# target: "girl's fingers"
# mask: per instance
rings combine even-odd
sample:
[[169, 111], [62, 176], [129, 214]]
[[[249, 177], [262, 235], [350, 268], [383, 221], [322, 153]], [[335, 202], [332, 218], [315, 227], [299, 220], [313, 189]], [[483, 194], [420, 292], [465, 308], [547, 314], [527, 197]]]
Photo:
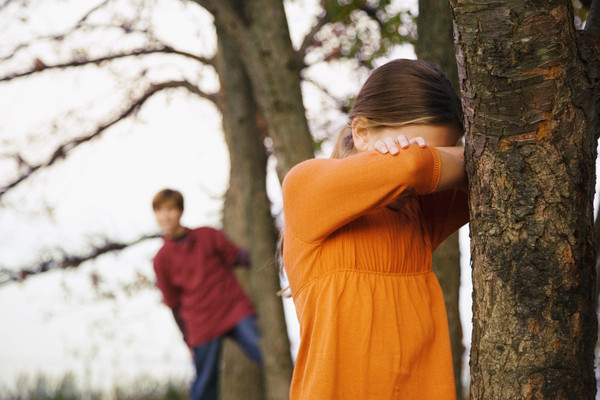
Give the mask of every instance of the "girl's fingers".
[[391, 153], [389, 154], [395, 155], [399, 153], [400, 148], [405, 149], [409, 147], [409, 145], [415, 143], [422, 148], [426, 147], [426, 143], [424, 137], [416, 137], [409, 139], [404, 135], [399, 135], [396, 139], [389, 137], [384, 138], [376, 141], [374, 146], [376, 150], [382, 154]]
[[376, 150], [382, 154], [386, 154], [388, 151], [388, 149], [384, 142], [381, 140], [377, 140], [374, 145]]
[[410, 139], [410, 141], [408, 141], [412, 144], [413, 143], [419, 144], [417, 145], [422, 148], [426, 147], [426, 143], [424, 138], [422, 137], [417, 137]]
[[387, 137], [383, 139], [386, 146], [389, 152], [393, 155], [398, 154], [399, 150], [395, 140], [394, 139], [390, 137]]
[[399, 135], [397, 139], [400, 146], [400, 147], [404, 149], [408, 147], [410, 143], [409, 142], [405, 135]]

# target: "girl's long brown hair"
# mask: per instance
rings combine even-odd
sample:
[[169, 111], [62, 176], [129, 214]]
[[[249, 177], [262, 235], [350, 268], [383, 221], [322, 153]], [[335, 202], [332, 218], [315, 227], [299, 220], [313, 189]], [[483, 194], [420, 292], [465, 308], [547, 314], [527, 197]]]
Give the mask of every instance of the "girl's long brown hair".
[[339, 134], [331, 158], [343, 158], [355, 152], [351, 127], [352, 121], [358, 117], [364, 118], [369, 127], [397, 126], [413, 124], [424, 124], [455, 125], [462, 132], [462, 109], [460, 100], [446, 76], [438, 67], [428, 61], [405, 59], [396, 59], [381, 66], [373, 71], [361, 89], [355, 100], [349, 115], [349, 123]]

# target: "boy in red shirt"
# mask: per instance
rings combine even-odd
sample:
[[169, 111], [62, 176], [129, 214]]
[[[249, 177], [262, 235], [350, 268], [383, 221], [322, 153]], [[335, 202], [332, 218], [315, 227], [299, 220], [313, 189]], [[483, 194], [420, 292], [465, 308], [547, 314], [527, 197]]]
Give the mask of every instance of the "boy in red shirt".
[[191, 387], [190, 400], [216, 400], [218, 395], [218, 367], [222, 338], [227, 335], [237, 342], [249, 358], [262, 365], [262, 358], [258, 344], [259, 334], [255, 322], [255, 310], [232, 272], [232, 268], [237, 265], [249, 265], [249, 255], [247, 251], [239, 248], [226, 238], [220, 230], [208, 227], [189, 229], [181, 225], [180, 221], [184, 208], [183, 196], [177, 190], [165, 189], [155, 195], [152, 204], [156, 219], [163, 234], [164, 244], [155, 257], [154, 262], [157, 284], [163, 295], [165, 304], [170, 307], [186, 342], [193, 354], [196, 371], [196, 378]]

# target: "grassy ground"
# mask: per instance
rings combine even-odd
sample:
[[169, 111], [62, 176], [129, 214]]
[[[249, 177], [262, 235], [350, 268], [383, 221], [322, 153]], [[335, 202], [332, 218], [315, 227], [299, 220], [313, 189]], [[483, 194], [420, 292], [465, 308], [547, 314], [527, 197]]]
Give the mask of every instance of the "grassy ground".
[[19, 378], [13, 390], [0, 391], [0, 400], [7, 400], [119, 400], [183, 400], [188, 398], [187, 382], [159, 382], [146, 378], [140, 378], [125, 387], [118, 387], [108, 391], [84, 391], [76, 381], [73, 375], [68, 374], [58, 380], [52, 380], [42, 375], [33, 378], [23, 377]]

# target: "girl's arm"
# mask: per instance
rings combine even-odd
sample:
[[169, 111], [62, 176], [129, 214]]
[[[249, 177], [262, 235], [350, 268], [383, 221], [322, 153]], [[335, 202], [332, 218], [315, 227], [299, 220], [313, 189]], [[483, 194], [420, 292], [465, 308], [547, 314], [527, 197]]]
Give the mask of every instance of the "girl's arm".
[[[442, 167], [440, 181], [434, 193], [426, 196], [419, 196], [425, 221], [425, 225], [431, 241], [433, 250], [447, 237], [469, 221], [468, 198], [468, 190], [466, 176], [464, 172], [464, 146], [453, 146], [451, 147], [436, 147], [440, 155]], [[399, 137], [397, 149], [390, 149], [389, 146], [395, 144], [382, 141], [377, 143], [376, 149], [384, 154], [388, 152], [397, 152], [408, 146], [406, 138]], [[419, 136], [410, 141], [416, 143], [421, 147], [425, 147], [425, 141]], [[452, 190], [443, 190], [447, 188]]]
[[[440, 181], [434, 192], [438, 192], [453, 188], [459, 188], [465, 191], [468, 190], [466, 177], [466, 173], [464, 169], [464, 146], [433, 146], [439, 151], [442, 168], [441, 171]], [[385, 154], [389, 153], [395, 155], [407, 148], [412, 144], [417, 144], [420, 148], [425, 148], [427, 144], [424, 138], [419, 136], [408, 139], [404, 134], [400, 134], [396, 139], [389, 137], [383, 139], [377, 140], [374, 145], [375, 149], [381, 154]]]
[[440, 155], [441, 163], [441, 172], [440, 181], [434, 192], [438, 192], [453, 188], [458, 188], [467, 191], [467, 185], [466, 172], [464, 166], [464, 146], [456, 146], [452, 147], [436, 147]]
[[[403, 150], [396, 156], [388, 154], [382, 155], [375, 151], [368, 151], [341, 159], [312, 159], [299, 164], [290, 171], [283, 182], [283, 198], [286, 230], [302, 241], [312, 243], [319, 241], [351, 221], [377, 208], [388, 205], [406, 190], [419, 194], [428, 194], [434, 191], [441, 179], [440, 170], [448, 168], [440, 163], [454, 162], [454, 157], [446, 155], [442, 156], [437, 150], [430, 146], [422, 148], [415, 144]], [[450, 172], [444, 173], [444, 180], [459, 179], [453, 171], [457, 168], [450, 168]]]

